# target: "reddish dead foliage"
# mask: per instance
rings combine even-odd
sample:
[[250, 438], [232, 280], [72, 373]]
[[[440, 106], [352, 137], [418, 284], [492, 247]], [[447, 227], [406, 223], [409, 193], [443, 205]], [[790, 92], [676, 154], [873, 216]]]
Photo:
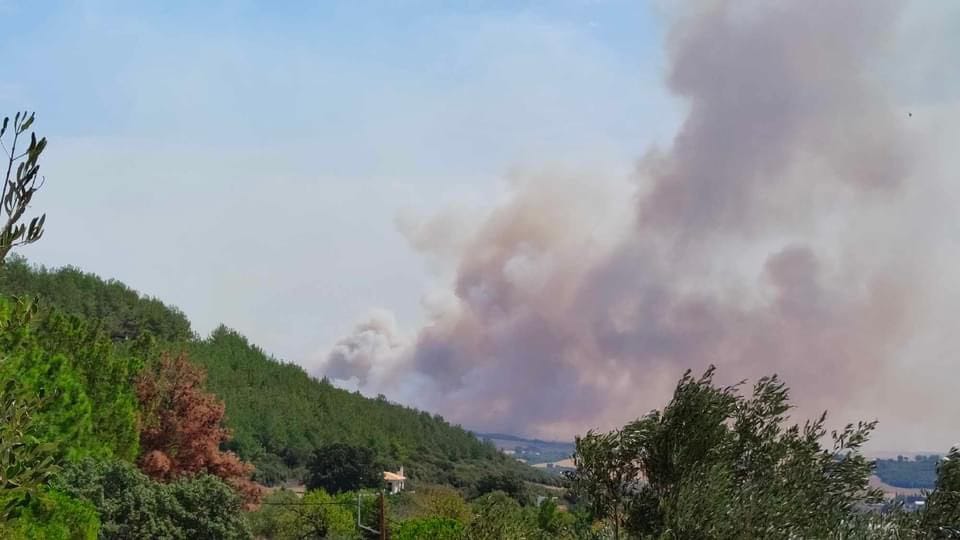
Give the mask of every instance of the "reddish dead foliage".
[[152, 478], [163, 481], [204, 473], [215, 475], [232, 485], [243, 496], [249, 508], [257, 505], [264, 488], [249, 479], [254, 467], [231, 452], [220, 451], [220, 444], [230, 439], [230, 432], [222, 425], [225, 409], [223, 402], [213, 394], [203, 390], [206, 374], [202, 368], [189, 362], [185, 354], [173, 357], [165, 353], [160, 360], [144, 369], [137, 381], [136, 388], [143, 415], [140, 437], [141, 455], [138, 461], [139, 467]]

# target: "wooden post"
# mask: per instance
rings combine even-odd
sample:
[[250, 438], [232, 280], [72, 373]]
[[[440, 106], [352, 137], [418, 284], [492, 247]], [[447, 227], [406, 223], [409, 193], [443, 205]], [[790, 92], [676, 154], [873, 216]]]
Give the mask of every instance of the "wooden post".
[[385, 505], [385, 501], [384, 490], [381, 490], [379, 505], [380, 509], [379, 518], [380, 540], [387, 540], [386, 520]]

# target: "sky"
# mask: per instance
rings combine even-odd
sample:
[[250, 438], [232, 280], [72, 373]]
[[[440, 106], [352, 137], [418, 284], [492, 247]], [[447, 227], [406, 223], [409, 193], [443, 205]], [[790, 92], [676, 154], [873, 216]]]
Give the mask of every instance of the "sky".
[[70, 264], [122, 281], [183, 308], [202, 335], [222, 322], [245, 333], [279, 356], [302, 362], [317, 356], [373, 305], [385, 305], [416, 321], [421, 293], [432, 279], [394, 226], [402, 213], [433, 211], [451, 202], [482, 206], [496, 196], [511, 169], [562, 160], [606, 163], [620, 166], [653, 137], [668, 134], [677, 106], [659, 86], [658, 27], [649, 10], [578, 2], [532, 4], [469, 2], [454, 10], [448, 2], [289, 2], [280, 7], [270, 2], [181, 3], [69, 2], [44, 4], [2, 3], [9, 28], [0, 38], [8, 66], [0, 81], [0, 108], [38, 110], [38, 127], [51, 141], [44, 172], [49, 182], [43, 208], [49, 215], [47, 238], [23, 253], [36, 262], [56, 266]]
[[[953, 223], [960, 190], [951, 184], [958, 160], [948, 145], [960, 132], [960, 70], [948, 69], [960, 38], [960, 5], [949, 2], [843, 2], [819, 6], [828, 15], [807, 17], [797, 2], [782, 2], [785, 15], [761, 2], [647, 3], [610, 0], [317, 2], [3, 2], [0, 111], [37, 110], [36, 129], [50, 140], [41, 170], [48, 180], [34, 207], [48, 214], [46, 236], [21, 254], [47, 266], [75, 265], [182, 308], [202, 336], [223, 322], [281, 358], [351, 388], [437, 411], [469, 427], [564, 439], [592, 427], [612, 428], [661, 403], [678, 375], [713, 360], [735, 380], [777, 370], [798, 383], [796, 397], [847, 415], [880, 416], [877, 444], [909, 450], [933, 449], [955, 441], [957, 401], [944, 381], [957, 374], [951, 312], [960, 298], [960, 227]], [[798, 323], [790, 295], [824, 295], [823, 319], [850, 332]], [[678, 333], [674, 319], [657, 326], [650, 305], [690, 324]], [[643, 336], [610, 330], [621, 323], [651, 329]], [[850, 394], [818, 377], [867, 389]], [[770, 159], [721, 159], [762, 151]], [[723, 147], [739, 135], [754, 146]], [[741, 110], [740, 92], [756, 104]], [[806, 283], [822, 268], [823, 282]]]

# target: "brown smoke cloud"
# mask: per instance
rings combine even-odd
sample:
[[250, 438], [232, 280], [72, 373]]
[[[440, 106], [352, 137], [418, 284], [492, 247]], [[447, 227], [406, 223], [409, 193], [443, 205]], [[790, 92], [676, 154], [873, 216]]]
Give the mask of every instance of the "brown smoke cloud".
[[429, 322], [413, 336], [405, 337], [391, 324], [366, 323], [339, 344], [326, 363], [328, 376], [359, 381], [361, 387], [389, 389], [394, 396], [437, 411], [472, 428], [565, 438], [591, 427], [612, 427], [662, 404], [683, 369], [701, 370], [712, 363], [731, 381], [778, 372], [790, 385], [804, 415], [828, 408], [841, 414], [864, 407], [860, 391], [888, 381], [910, 341], [927, 292], [919, 277], [923, 248], [907, 259], [903, 222], [911, 220], [899, 202], [909, 191], [917, 163], [905, 111], [894, 107], [878, 76], [878, 62], [894, 38], [900, 5], [893, 1], [798, 1], [780, 2], [711, 2], [677, 16], [669, 36], [669, 88], [688, 103], [689, 111], [669, 149], [651, 150], [641, 159], [626, 200], [603, 177], [542, 175], [519, 179], [510, 198], [469, 231], [452, 240], [449, 214], [404, 229], [412, 244], [427, 255], [452, 258], [456, 268], [451, 295], [429, 307]]

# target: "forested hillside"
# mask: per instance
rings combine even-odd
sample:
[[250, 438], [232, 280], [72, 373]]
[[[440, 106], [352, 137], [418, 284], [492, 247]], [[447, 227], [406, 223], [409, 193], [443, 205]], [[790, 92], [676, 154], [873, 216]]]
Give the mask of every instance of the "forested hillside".
[[104, 280], [92, 274], [70, 267], [52, 270], [39, 266], [31, 266], [24, 258], [13, 256], [5, 263], [3, 271], [0, 275], [0, 293], [11, 296], [39, 296], [47, 303], [68, 314], [79, 316], [97, 325], [114, 340], [132, 340], [144, 335], [150, 335], [161, 341], [175, 342], [190, 339], [193, 335], [187, 317], [176, 308], [164, 304], [158, 299], [142, 296], [124, 284], [114, 280]]
[[70, 315], [74, 325], [99, 327], [118, 343], [154, 341], [153, 349], [187, 353], [191, 361], [207, 369], [206, 387], [226, 403], [226, 421], [234, 436], [228, 447], [257, 467], [255, 479], [268, 485], [301, 478], [306, 464], [316, 448], [338, 441], [374, 449], [384, 467], [403, 467], [411, 478], [469, 489], [488, 477], [507, 474], [533, 481], [546, 481], [546, 476], [509, 458], [459, 426], [452, 426], [439, 416], [390, 403], [384, 397], [372, 399], [334, 387], [327, 382], [311, 377], [297, 365], [277, 361], [239, 334], [221, 326], [205, 339], [196, 339], [186, 318], [180, 311], [153, 298], [143, 296], [118, 281], [106, 280], [70, 267], [54, 270], [32, 266], [21, 258], [13, 258], [0, 273], [0, 294], [42, 297], [41, 309], [55, 308]]
[[937, 468], [942, 457], [938, 455], [925, 456], [921, 455], [912, 459], [908, 457], [900, 456], [896, 459], [878, 459], [875, 463], [875, 474], [884, 482], [892, 486], [904, 488], [913, 488], [930, 489], [934, 488], [937, 476]]

